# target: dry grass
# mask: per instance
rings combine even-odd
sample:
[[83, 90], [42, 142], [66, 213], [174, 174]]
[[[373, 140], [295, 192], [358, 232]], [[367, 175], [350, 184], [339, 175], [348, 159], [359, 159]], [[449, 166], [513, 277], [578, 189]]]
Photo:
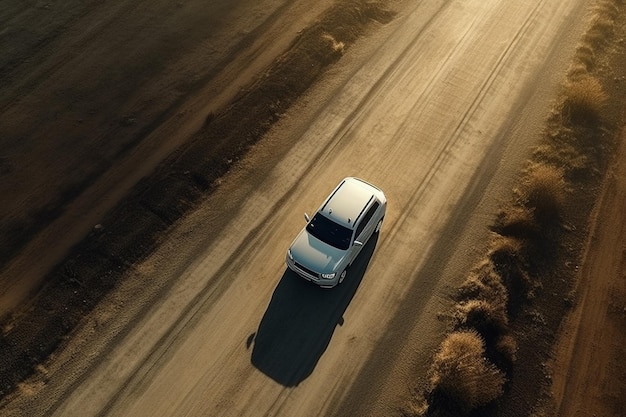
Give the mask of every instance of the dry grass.
[[569, 69], [567, 75], [568, 79], [572, 80], [588, 76], [589, 74], [588, 62], [578, 59], [576, 59]]
[[450, 333], [442, 343], [431, 368], [431, 379], [432, 388], [430, 405], [435, 408], [453, 411], [457, 415], [466, 415], [472, 410], [487, 404], [502, 395], [505, 377], [498, 369], [485, 358], [484, 342], [474, 330]]
[[517, 359], [517, 343], [515, 339], [512, 335], [508, 334], [502, 336], [497, 342], [495, 347], [498, 353], [506, 360], [512, 365]]
[[602, 47], [613, 33], [614, 23], [615, 23], [614, 18], [607, 14], [600, 12], [592, 18], [589, 30], [585, 34], [582, 41], [596, 47]]
[[506, 304], [500, 303], [493, 303], [483, 300], [469, 300], [469, 301], [456, 304], [456, 307], [453, 315], [455, 322], [455, 326], [457, 330], [475, 330], [485, 341], [488, 345], [498, 340], [508, 329], [508, 319], [506, 309]]
[[584, 69], [586, 75], [595, 68], [596, 58], [595, 53], [593, 45], [586, 42], [582, 42], [576, 49], [575, 56], [575, 63], [581, 65]]
[[508, 291], [490, 259], [485, 259], [472, 271], [459, 289], [456, 305], [452, 313], [453, 324], [456, 331], [469, 330], [477, 332], [484, 341], [485, 355], [493, 364], [508, 375], [512, 370], [513, 363], [515, 359], [515, 340], [510, 336], [509, 323], [509, 296]]
[[596, 57], [603, 49], [607, 44], [614, 31], [615, 20], [619, 13], [618, 0], [598, 1], [591, 11], [591, 16], [588, 26], [576, 51], [572, 65], [568, 72], [568, 78], [573, 81], [590, 76], [591, 72], [596, 66]]
[[[604, 145], [598, 132], [601, 123], [611, 118], [605, 107], [609, 96], [593, 73], [604, 64], [603, 53], [614, 33], [616, 19], [624, 0], [598, 0], [592, 10], [588, 27], [578, 46], [559, 102], [549, 120], [544, 143], [534, 150], [532, 162], [518, 191], [518, 199], [500, 211], [492, 230], [498, 234], [484, 260], [470, 272], [458, 291], [452, 317], [456, 332], [448, 335], [435, 357], [431, 370], [431, 390], [427, 398], [428, 406], [425, 416], [462, 416], [500, 396], [504, 382], [504, 372], [509, 376], [517, 357], [517, 343], [509, 327], [509, 321], [515, 321], [523, 305], [541, 289], [541, 282], [533, 280], [541, 271], [554, 265], [561, 236], [561, 224], [567, 193], [567, 181], [587, 180], [601, 169]], [[470, 415], [480, 415], [479, 410]]]
[[500, 254], [504, 254], [508, 257], [516, 258], [516, 262], [524, 263], [525, 254], [525, 246], [524, 241], [515, 237], [499, 236], [492, 240], [488, 253], [488, 257], [492, 260], [500, 256]]
[[483, 260], [475, 269], [471, 271], [467, 278], [458, 290], [457, 300], [460, 302], [466, 302], [472, 300], [481, 300], [498, 305], [507, 305], [508, 297], [507, 291], [503, 284], [501, 279], [490, 260]]
[[[609, 18], [614, 21], [614, 20], [618, 15], [620, 10], [618, 5], [623, 3], [623, 0], [601, 0], [596, 2], [595, 6], [592, 9], [592, 11], [594, 18], [601, 17]], [[592, 22], [591, 28], [593, 28], [593, 17]]]
[[564, 99], [562, 105], [562, 111], [563, 115], [568, 122], [575, 125], [587, 125], [596, 123], [601, 120], [603, 110], [607, 100], [607, 95], [597, 78], [589, 75], [576, 77], [576, 78], [566, 84], [564, 90]]
[[[579, 151], [572, 143], [560, 142], [558, 143], [547, 143], [538, 146], [534, 149], [533, 154], [534, 159], [548, 165], [558, 165], [562, 167], [564, 171], [564, 177], [575, 180], [576, 179], [587, 178], [592, 172], [593, 165], [588, 155]], [[573, 138], [571, 142], [576, 141]]]
[[531, 165], [522, 193], [523, 202], [525, 207], [532, 211], [534, 219], [544, 228], [552, 226], [558, 223], [566, 196], [566, 184], [564, 178], [564, 173], [562, 169], [551, 165], [539, 164]]
[[614, 31], [615, 19], [619, 12], [617, 1], [599, 1], [593, 9], [589, 25], [576, 51], [573, 63], [568, 72], [569, 82], [565, 85], [564, 92], [565, 97], [562, 107], [562, 112], [569, 122], [575, 124], [583, 124], [594, 123], [601, 119], [602, 111], [607, 100], [607, 96], [599, 81], [590, 74], [596, 65], [596, 56], [608, 42]]
[[[523, 303], [530, 299], [534, 298], [535, 292], [539, 285], [530, 277], [529, 272], [528, 255], [525, 254], [528, 248], [524, 247], [521, 241], [513, 238], [502, 237], [493, 241], [492, 247], [488, 253], [488, 257], [493, 264], [507, 291], [508, 299], [507, 310], [509, 315], [515, 316], [521, 307]], [[537, 251], [533, 246], [533, 254]]]
[[540, 227], [534, 218], [533, 213], [524, 207], [509, 205], [500, 211], [492, 228], [492, 230], [502, 236], [520, 239], [536, 239], [540, 234]]

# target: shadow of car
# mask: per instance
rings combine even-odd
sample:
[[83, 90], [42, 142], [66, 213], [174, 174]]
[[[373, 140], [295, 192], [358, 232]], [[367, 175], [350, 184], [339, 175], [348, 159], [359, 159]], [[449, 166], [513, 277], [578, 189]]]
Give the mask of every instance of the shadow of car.
[[330, 291], [322, 289], [315, 285], [302, 279], [287, 267], [273, 294], [272, 298], [255, 334], [250, 336], [255, 340], [250, 362], [255, 367], [281, 385], [288, 387], [296, 386], [312, 374], [319, 360], [326, 350], [337, 325], [343, 325], [343, 315], [359, 287], [372, 256], [378, 239], [378, 234], [370, 239], [352, 265], [343, 284]]

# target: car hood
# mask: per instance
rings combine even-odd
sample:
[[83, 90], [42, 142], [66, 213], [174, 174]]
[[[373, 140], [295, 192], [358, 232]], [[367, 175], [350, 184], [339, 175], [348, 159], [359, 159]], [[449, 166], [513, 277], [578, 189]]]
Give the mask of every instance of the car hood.
[[290, 247], [290, 251], [295, 261], [310, 269], [321, 273], [336, 272], [335, 269], [345, 255], [347, 251], [339, 249], [325, 243], [311, 235], [304, 229], [296, 238]]

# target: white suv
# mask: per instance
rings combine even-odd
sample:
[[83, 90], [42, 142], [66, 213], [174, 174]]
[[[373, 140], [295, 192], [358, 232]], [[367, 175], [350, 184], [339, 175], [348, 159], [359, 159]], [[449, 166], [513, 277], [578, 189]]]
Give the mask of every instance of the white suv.
[[348, 268], [372, 235], [380, 230], [386, 210], [386, 199], [384, 193], [378, 188], [358, 178], [349, 177], [342, 180], [321, 206], [312, 218], [305, 214], [307, 224], [294, 240], [287, 252], [286, 262], [288, 267], [302, 277], [325, 288], [333, 287], [344, 280]]

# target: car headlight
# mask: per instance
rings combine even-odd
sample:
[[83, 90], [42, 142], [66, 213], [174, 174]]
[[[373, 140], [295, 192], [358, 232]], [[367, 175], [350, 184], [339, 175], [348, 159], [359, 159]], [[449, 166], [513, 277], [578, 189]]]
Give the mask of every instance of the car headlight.
[[325, 273], [321, 274], [321, 277], [325, 279], [333, 279], [335, 277], [336, 273], [332, 272], [334, 273]]

